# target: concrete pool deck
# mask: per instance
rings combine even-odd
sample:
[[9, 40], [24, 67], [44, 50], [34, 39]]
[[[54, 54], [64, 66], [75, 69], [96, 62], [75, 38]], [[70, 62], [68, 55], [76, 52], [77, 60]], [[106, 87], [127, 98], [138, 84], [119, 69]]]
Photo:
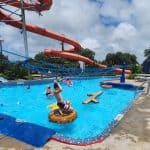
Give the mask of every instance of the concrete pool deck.
[[[114, 128], [109, 136], [101, 143], [99, 143], [87, 146], [79, 146], [69, 145], [58, 142], [52, 140], [47, 143], [43, 148], [40, 148], [40, 150], [121, 150], [119, 149], [126, 150], [149, 150], [150, 148], [150, 96], [148, 95], [141, 95], [135, 102], [132, 107], [125, 115], [118, 125]], [[38, 148], [35, 148], [31, 146], [10, 138], [3, 135], [0, 135], [0, 150], [34, 150], [32, 149], [38, 150]], [[141, 85], [142, 82], [136, 82], [133, 80], [127, 80], [126, 83], [131, 83], [137, 85]]]

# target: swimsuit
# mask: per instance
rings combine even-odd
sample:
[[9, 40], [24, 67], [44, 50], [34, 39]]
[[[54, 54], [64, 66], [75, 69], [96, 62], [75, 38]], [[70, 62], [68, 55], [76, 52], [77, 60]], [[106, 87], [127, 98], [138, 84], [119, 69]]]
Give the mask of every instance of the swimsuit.
[[63, 102], [58, 102], [57, 104], [61, 110], [62, 109], [63, 109], [65, 105], [65, 103]]

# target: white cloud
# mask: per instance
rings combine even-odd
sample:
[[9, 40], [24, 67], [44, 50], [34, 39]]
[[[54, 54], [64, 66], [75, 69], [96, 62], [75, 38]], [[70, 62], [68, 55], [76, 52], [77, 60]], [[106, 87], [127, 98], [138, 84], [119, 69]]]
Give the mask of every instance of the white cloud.
[[[55, 0], [50, 10], [42, 13], [44, 15], [40, 17], [35, 13], [33, 12], [26, 11], [26, 20], [31, 23], [35, 25], [39, 25], [43, 27], [67, 36], [73, 39], [78, 41], [83, 47], [89, 48], [95, 51], [97, 59], [103, 60], [108, 52], [115, 52], [119, 50], [125, 52], [129, 52], [137, 55], [139, 63], [144, 60], [144, 49], [150, 46], [150, 41], [149, 43], [150, 36], [150, 32], [149, 28], [150, 24], [150, 15], [149, 11], [150, 5], [150, 0], [144, 0], [141, 1], [137, 0], [132, 0], [132, 3], [129, 3], [128, 0], [97, 0], [96, 2], [92, 1], [88, 0]], [[0, 24], [0, 33], [5, 40], [4, 47], [8, 49], [13, 49], [19, 52], [23, 53], [23, 39], [20, 33], [20, 31], [12, 27], [2, 24]], [[28, 36], [29, 50], [30, 56], [33, 56], [40, 51], [46, 48], [60, 48], [60, 42], [34, 34], [28, 32]], [[121, 22], [115, 27], [110, 21], [110, 26], [105, 26], [100, 19], [100, 15], [113, 18]], [[98, 4], [97, 1], [102, 1], [103, 5]]]
[[129, 24], [130, 23], [122, 22], [124, 23], [120, 23], [112, 32], [112, 34], [110, 38], [108, 39], [110, 39], [108, 45], [110, 45], [111, 49], [116, 50], [114, 51], [123, 50], [127, 52], [134, 53], [133, 48], [134, 50], [134, 45], [136, 44], [136, 40], [138, 35], [138, 33], [136, 29], [133, 25]]
[[100, 48], [100, 46], [99, 42], [95, 39], [89, 38], [87, 38], [83, 40], [81, 44], [83, 47], [83, 48], [96, 49]]
[[113, 40], [117, 40], [118, 39], [119, 40], [128, 41], [128, 39], [135, 38], [136, 34], [136, 30], [134, 26], [128, 23], [122, 22], [124, 23], [120, 23], [114, 30], [112, 34], [112, 38]]

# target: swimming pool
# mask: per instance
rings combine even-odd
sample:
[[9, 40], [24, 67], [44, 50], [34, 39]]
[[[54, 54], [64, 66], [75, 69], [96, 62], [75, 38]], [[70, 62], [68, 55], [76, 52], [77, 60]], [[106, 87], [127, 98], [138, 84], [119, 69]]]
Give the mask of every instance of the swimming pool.
[[[83, 143], [88, 140], [100, 138], [103, 133], [108, 129], [116, 117], [128, 108], [129, 105], [133, 102], [135, 94], [135, 90], [131, 90], [115, 88], [109, 89], [104, 89], [100, 86], [100, 82], [107, 78], [96, 78], [98, 79], [78, 80], [73, 80], [74, 83], [72, 87], [67, 86], [63, 83], [61, 83], [63, 90], [62, 94], [64, 99], [70, 101], [73, 107], [77, 112], [77, 118], [73, 122], [65, 124], [61, 124], [53, 123], [48, 121], [48, 113], [52, 110], [46, 106], [55, 102], [56, 102], [55, 97], [47, 98], [44, 93], [47, 85], [50, 84], [53, 88], [53, 82], [37, 84], [31, 85], [30, 89], [26, 89], [24, 85], [9, 86], [5, 86], [0, 88], [0, 112], [28, 122], [37, 124], [46, 127], [53, 129], [57, 132], [55, 138], [57, 139], [71, 141], [70, 143], [79, 143], [77, 142]], [[88, 98], [87, 94], [99, 91], [99, 90], [103, 91], [103, 94], [96, 98], [100, 102], [96, 104], [92, 103], [86, 105], [81, 103], [87, 98]]]

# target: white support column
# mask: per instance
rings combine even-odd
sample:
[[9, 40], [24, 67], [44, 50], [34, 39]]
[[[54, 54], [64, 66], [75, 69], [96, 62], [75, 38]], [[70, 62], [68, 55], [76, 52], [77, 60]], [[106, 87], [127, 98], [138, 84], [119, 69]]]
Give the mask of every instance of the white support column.
[[[25, 12], [24, 5], [24, 1], [22, 0], [20, 0], [21, 6], [21, 13], [22, 25], [23, 33], [24, 41], [25, 55], [28, 59], [29, 56], [28, 47], [28, 41], [27, 36], [26, 25]], [[30, 71], [28, 69], [28, 80], [30, 76]]]
[[1, 36], [0, 37], [0, 58], [2, 63], [2, 49], [3, 51], [2, 44], [3, 40]]

